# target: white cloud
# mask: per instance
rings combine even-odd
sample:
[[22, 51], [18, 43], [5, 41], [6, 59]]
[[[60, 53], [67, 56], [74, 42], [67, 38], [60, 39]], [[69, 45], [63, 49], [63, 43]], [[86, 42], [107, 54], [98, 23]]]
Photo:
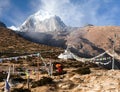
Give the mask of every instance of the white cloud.
[[[41, 10], [41, 9], [49, 12], [55, 15], [60, 16], [63, 21], [68, 25], [74, 25], [75, 27], [75, 22], [73, 21], [78, 21], [78, 19], [81, 19], [84, 15], [81, 13], [76, 11], [78, 11], [78, 7], [77, 7], [70, 2], [70, 0], [48, 0], [50, 1], [46, 0], [36, 0], [36, 2], [33, 2], [32, 0], [31, 5], [34, 5], [31, 7], [34, 7], [37, 12], [37, 10]], [[36, 7], [36, 3], [37, 5], [39, 3], [38, 7]]]
[[[12, 13], [13, 11], [11, 18], [10, 16], [8, 20], [15, 25], [20, 26], [18, 25], [22, 24], [29, 15], [38, 11], [39, 10], [45, 10], [51, 13], [61, 17], [61, 18], [66, 25], [71, 26], [82, 26], [86, 24], [90, 23], [94, 25], [112, 25], [116, 23], [115, 17], [118, 12], [119, 8], [120, 7], [110, 6], [109, 4], [113, 0], [30, 0], [30, 3], [28, 3], [29, 7], [31, 7], [31, 8], [28, 12], [24, 13], [18, 9], [14, 6], [11, 7], [15, 7], [15, 9], [14, 11], [11, 10]], [[3, 11], [2, 12], [4, 6], [5, 9], [9, 4], [10, 2], [10, 0], [4, 0], [4, 2], [1, 0], [0, 1], [0, 15]], [[103, 14], [99, 13], [99, 11], [102, 7], [104, 9], [101, 11], [106, 11]], [[1, 8], [2, 6], [2, 10]], [[105, 10], [106, 9], [108, 10]]]
[[[116, 13], [119, 10], [118, 7], [115, 9], [113, 8], [116, 8], [109, 5], [109, 3], [113, 0], [80, 0], [76, 2], [78, 3], [74, 3], [77, 1], [73, 0], [75, 1], [69, 0], [48, 0], [50, 1], [46, 0], [38, 0], [40, 3], [39, 7], [36, 9], [43, 9], [49, 11], [49, 12], [54, 14], [60, 16], [63, 21], [68, 25], [73, 26], [82, 26], [88, 23], [94, 24], [97, 25], [110, 25], [115, 24], [115, 20], [114, 17]], [[103, 9], [103, 11], [105, 11], [105, 13], [104, 14], [100, 14], [99, 11], [102, 7]], [[104, 9], [104, 8], [108, 8], [109, 11], [108, 11], [104, 10]]]
[[99, 4], [98, 2], [100, 1], [96, 2], [96, 0], [89, 0], [85, 2], [82, 2], [78, 4], [75, 4], [69, 0], [50, 0], [48, 3], [48, 0], [41, 0], [42, 5], [43, 6], [39, 8], [41, 9], [41, 8], [43, 9], [53, 13], [54, 14], [60, 16], [64, 22], [68, 25], [73, 26], [81, 26], [92, 21], [97, 22], [97, 20], [96, 15], [98, 7], [99, 9]]

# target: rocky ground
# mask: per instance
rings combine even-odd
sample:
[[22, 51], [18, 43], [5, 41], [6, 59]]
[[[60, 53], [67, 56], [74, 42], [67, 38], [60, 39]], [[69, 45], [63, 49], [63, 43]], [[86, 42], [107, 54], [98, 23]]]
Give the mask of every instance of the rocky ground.
[[70, 72], [64, 76], [64, 78], [60, 81], [62, 82], [58, 84], [59, 90], [58, 88], [58, 92], [65, 92], [63, 91], [68, 92], [120, 92], [120, 71], [118, 70], [112, 71], [114, 70], [96, 70], [92, 69], [91, 68], [92, 72], [91, 74], [84, 75], [74, 74], [73, 72], [73, 74]]
[[[31, 82], [30, 84], [30, 88], [31, 92], [120, 92], [120, 71], [118, 70], [109, 70], [97, 68], [90, 68], [91, 72], [90, 74], [83, 75], [75, 73], [73, 70], [76, 70], [77, 68], [70, 67], [66, 68], [68, 67], [64, 68], [64, 71], [67, 71], [67, 73], [63, 75], [55, 76], [51, 76], [51, 78], [52, 78], [54, 82], [53, 84], [49, 84], [44, 86], [34, 87], [36, 88], [31, 88]], [[40, 79], [44, 76], [49, 77], [47, 76], [49, 75], [40, 73], [38, 78], [38, 74], [36, 73], [35, 75], [31, 74], [30, 75], [30, 79], [36, 80]], [[15, 88], [27, 88], [27, 84], [25, 83], [19, 83], [17, 84], [12, 86], [11, 90], [13, 90]], [[0, 92], [4, 92], [2, 90], [4, 86], [4, 82], [0, 82]]]

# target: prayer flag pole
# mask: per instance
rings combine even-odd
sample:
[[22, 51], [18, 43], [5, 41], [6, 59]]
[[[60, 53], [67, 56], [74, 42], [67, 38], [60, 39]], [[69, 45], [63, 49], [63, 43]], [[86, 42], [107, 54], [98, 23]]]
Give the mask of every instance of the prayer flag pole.
[[9, 66], [9, 70], [6, 81], [5, 80], [5, 85], [4, 92], [10, 92], [10, 85], [8, 81], [9, 81], [10, 73], [10, 68]]
[[50, 62], [50, 76], [52, 76], [53, 70], [53, 65], [51, 61]]
[[40, 66], [39, 66], [40, 54], [38, 57], [37, 68], [38, 66], [38, 81], [39, 79], [39, 72]]
[[26, 74], [27, 80], [27, 86], [29, 90], [29, 78], [30, 76], [28, 70], [26, 70]]
[[112, 70], [114, 70], [115, 62], [115, 58], [114, 60], [115, 54], [115, 46], [116, 34], [114, 34], [113, 47], [113, 56], [112, 60], [113, 58], [112, 65]]
[[29, 90], [29, 75], [27, 79], [27, 85]]
[[13, 65], [13, 75], [14, 73], [14, 63]]

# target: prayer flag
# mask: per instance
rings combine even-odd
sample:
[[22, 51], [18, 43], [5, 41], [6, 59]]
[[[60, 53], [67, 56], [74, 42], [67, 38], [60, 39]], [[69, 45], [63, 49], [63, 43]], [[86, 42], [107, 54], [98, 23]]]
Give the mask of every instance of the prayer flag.
[[10, 92], [10, 86], [7, 80], [5, 82], [5, 92]]

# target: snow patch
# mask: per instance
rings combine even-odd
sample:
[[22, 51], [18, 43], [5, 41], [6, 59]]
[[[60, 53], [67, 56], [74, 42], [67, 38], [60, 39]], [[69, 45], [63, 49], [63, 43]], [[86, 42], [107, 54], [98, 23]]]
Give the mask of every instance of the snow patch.
[[18, 30], [18, 28], [14, 26], [10, 26], [12, 27], [7, 27], [10, 29], [16, 31]]

